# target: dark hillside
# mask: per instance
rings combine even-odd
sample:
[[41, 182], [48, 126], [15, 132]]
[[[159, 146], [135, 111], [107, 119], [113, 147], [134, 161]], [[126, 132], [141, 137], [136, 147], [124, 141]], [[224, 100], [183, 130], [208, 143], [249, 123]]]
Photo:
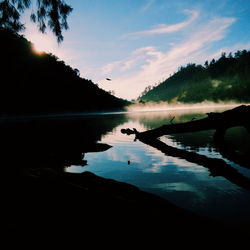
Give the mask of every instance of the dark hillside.
[[128, 102], [124, 100], [114, 97], [107, 92], [101, 89], [90, 80], [79, 77], [79, 71], [70, 67], [54, 55], [45, 53], [40, 55], [34, 54], [32, 50], [32, 44], [23, 37], [6, 30], [0, 30], [1, 52], [1, 85], [0, 112], [3, 114], [10, 114], [64, 112], [92, 111], [113, 110], [122, 109]]
[[204, 65], [189, 64], [185, 67], [181, 67], [177, 72], [157, 86], [149, 88], [143, 92], [139, 100], [143, 102], [152, 101], [154, 102], [165, 101], [172, 103], [180, 102], [185, 103], [195, 103], [205, 101], [215, 101], [213, 102], [223, 101], [250, 102], [250, 51], [242, 50], [244, 51], [238, 51], [232, 56], [231, 52], [227, 57], [224, 52], [217, 61], [213, 59], [209, 64], [207, 60]]

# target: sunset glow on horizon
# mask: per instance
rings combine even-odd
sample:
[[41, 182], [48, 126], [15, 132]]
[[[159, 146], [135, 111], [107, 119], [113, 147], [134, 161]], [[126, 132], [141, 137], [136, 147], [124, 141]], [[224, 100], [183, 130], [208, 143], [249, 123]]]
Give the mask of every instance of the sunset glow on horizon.
[[46, 54], [46, 52], [42, 50], [40, 50], [37, 48], [38, 47], [33, 44], [32, 45], [32, 49], [33, 53], [39, 56]]

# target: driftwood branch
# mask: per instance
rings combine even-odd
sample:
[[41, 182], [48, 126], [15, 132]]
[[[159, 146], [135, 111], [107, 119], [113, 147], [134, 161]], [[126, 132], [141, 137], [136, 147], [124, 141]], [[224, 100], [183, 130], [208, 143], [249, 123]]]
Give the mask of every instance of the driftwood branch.
[[[161, 127], [143, 132], [139, 132], [134, 128], [133, 130], [129, 129], [122, 129], [121, 132], [128, 135], [135, 134], [135, 139], [138, 139], [142, 142], [155, 148], [168, 155], [181, 158], [209, 169], [211, 176], [222, 176], [237, 185], [250, 190], [250, 179], [244, 176], [231, 166], [221, 159], [212, 158], [192, 152], [172, 147], [160, 141], [158, 137], [168, 134], [191, 132], [214, 129], [216, 131], [214, 136], [220, 147], [220, 150], [224, 155], [230, 153], [229, 149], [225, 147], [223, 142], [225, 132], [229, 128], [237, 126], [244, 126], [250, 132], [250, 106], [243, 105], [233, 109], [219, 113], [207, 113], [208, 117], [203, 119], [190, 121], [190, 122], [175, 124], [165, 125]], [[236, 155], [234, 158], [237, 159]]]
[[230, 165], [225, 162], [224, 160], [215, 158], [211, 158], [194, 152], [191, 152], [170, 146], [157, 139], [148, 138], [144, 137], [139, 137], [139, 140], [142, 142], [159, 150], [165, 154], [170, 156], [175, 157], [181, 158], [190, 162], [197, 164], [206, 168], [209, 170], [211, 176], [215, 177], [217, 176], [221, 176], [240, 187], [250, 190], [250, 179], [246, 177], [240, 173]]
[[135, 134], [137, 139], [144, 138], [157, 138], [169, 134], [175, 134], [180, 133], [193, 132], [205, 130], [215, 130], [214, 138], [217, 141], [223, 140], [226, 130], [232, 127], [242, 126], [246, 128], [250, 133], [250, 106], [242, 105], [230, 110], [219, 113], [207, 113], [207, 117], [202, 119], [197, 120], [193, 120], [189, 122], [172, 124], [164, 125], [158, 128], [142, 132], [139, 133], [136, 129], [131, 130], [129, 129], [125, 129], [121, 130], [122, 133], [131, 134]]

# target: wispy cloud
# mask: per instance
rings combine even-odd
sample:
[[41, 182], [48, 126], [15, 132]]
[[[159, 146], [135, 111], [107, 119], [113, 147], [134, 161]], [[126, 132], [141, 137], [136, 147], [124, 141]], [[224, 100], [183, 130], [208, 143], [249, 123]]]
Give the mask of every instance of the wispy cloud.
[[132, 70], [136, 70], [139, 66], [149, 60], [149, 57], [153, 57], [161, 55], [155, 50], [155, 48], [151, 46], [147, 46], [138, 49], [134, 51], [127, 57], [122, 60], [109, 63], [103, 67], [101, 71], [105, 75], [115, 71], [120, 73], [128, 71], [132, 69]]
[[178, 23], [170, 25], [166, 24], [160, 24], [153, 28], [148, 30], [131, 33], [128, 34], [123, 37], [126, 38], [137, 38], [143, 36], [156, 35], [169, 33], [173, 33], [181, 30], [193, 23], [199, 16], [199, 12], [197, 11], [190, 10], [186, 10], [183, 12], [189, 15], [189, 18], [185, 21]]
[[117, 84], [115, 87], [115, 91], [117, 95], [123, 98], [136, 98], [143, 91], [146, 86], [154, 84], [167, 78], [171, 74], [180, 66], [191, 62], [202, 63], [201, 60], [206, 60], [205, 57], [208, 56], [210, 46], [215, 42], [224, 38], [230, 26], [235, 22], [236, 18], [216, 18], [200, 26], [183, 41], [172, 45], [171, 49], [167, 51], [160, 51], [159, 48], [152, 46], [143, 47], [132, 52], [130, 56], [118, 62], [112, 63], [105, 67], [109, 69], [109, 73], [118, 72], [116, 80], [114, 79]]
[[140, 12], [145, 12], [146, 11], [154, 4], [155, 0], [146, 0], [146, 4], [140, 9]]

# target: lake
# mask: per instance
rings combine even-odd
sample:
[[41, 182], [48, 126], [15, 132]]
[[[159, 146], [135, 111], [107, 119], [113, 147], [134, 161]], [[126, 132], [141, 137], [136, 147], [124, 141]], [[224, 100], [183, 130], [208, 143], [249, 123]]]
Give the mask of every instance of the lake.
[[[221, 112], [233, 107], [216, 107], [204, 108], [187, 109], [118, 113], [110, 113], [88, 116], [84, 116], [80, 119], [85, 119], [90, 127], [107, 127], [111, 124], [110, 129], [107, 129], [103, 132], [98, 141], [113, 146], [109, 149], [102, 152], [90, 152], [83, 155], [87, 165], [69, 164], [65, 167], [65, 171], [79, 173], [86, 171], [92, 172], [100, 176], [132, 184], [145, 191], [153, 193], [165, 198], [180, 207], [205, 215], [231, 223], [250, 223], [250, 190], [246, 189], [240, 182], [234, 182], [222, 175], [214, 176], [209, 169], [178, 157], [171, 157], [154, 148], [139, 141], [134, 141], [134, 135], [129, 136], [121, 133], [121, 128], [135, 128], [141, 132], [149, 129], [156, 128], [164, 124], [184, 122], [205, 117], [207, 112]], [[213, 136], [214, 131], [209, 131], [161, 136], [161, 141], [171, 146], [204, 155], [210, 158], [217, 158], [222, 159], [232, 168], [237, 170], [237, 174], [250, 181], [250, 169], [236, 163], [221, 155], [220, 150], [214, 145]], [[235, 128], [227, 131], [226, 138], [228, 145], [240, 153], [249, 154], [250, 144], [250, 135], [246, 132], [244, 128]]]

